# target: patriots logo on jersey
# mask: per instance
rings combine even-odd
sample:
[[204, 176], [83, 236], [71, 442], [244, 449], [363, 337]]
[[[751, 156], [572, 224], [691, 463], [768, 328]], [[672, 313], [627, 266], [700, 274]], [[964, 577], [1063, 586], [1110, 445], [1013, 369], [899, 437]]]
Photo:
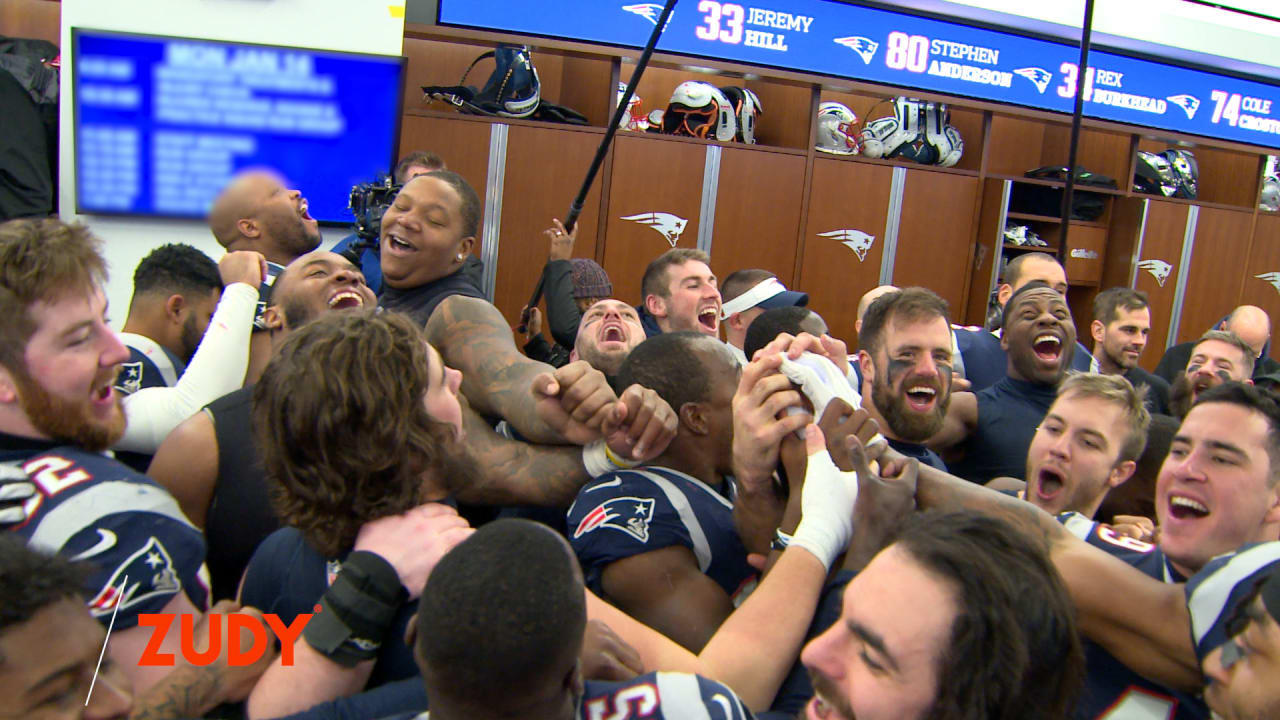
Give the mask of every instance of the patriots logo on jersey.
[[128, 395], [137, 392], [141, 387], [143, 368], [141, 361], [123, 363], [115, 385], [119, 389], [121, 393]]
[[853, 50], [863, 60], [865, 64], [870, 64], [879, 47], [878, 43], [864, 36], [849, 36], [847, 37], [835, 38], [834, 42]]
[[1280, 293], [1280, 272], [1267, 272], [1255, 276], [1255, 278], [1263, 280], [1267, 282]]
[[152, 535], [145, 544], [117, 567], [101, 590], [88, 603], [89, 611], [96, 617], [111, 615], [118, 605], [121, 609], [127, 609], [154, 597], [174, 595], [181, 590], [181, 584], [169, 551]]
[[[662, 4], [650, 3], [640, 3], [642, 4], [623, 5], [622, 9], [640, 16], [648, 20], [653, 24], [656, 25], [664, 6]], [[668, 17], [667, 25], [669, 25], [670, 20], [674, 13]]]
[[876, 237], [855, 229], [842, 229], [817, 234], [821, 237], [833, 238], [842, 242], [842, 244], [854, 251], [860, 261], [863, 262]]
[[673, 214], [664, 212], [650, 212], [626, 216], [622, 216], [620, 219], [636, 222], [650, 227], [661, 234], [669, 242], [670, 246], [674, 248], [687, 225], [688, 221]]
[[1028, 80], [1033, 83], [1041, 94], [1045, 92], [1052, 78], [1052, 73], [1041, 68], [1035, 67], [1013, 69], [1013, 73], [1018, 75]]
[[1169, 263], [1156, 259], [1140, 261], [1137, 267], [1148, 271], [1157, 281], [1159, 286], [1163, 287], [1173, 267]]
[[1166, 99], [1182, 108], [1187, 115], [1189, 119], [1193, 119], [1200, 105], [1200, 100], [1194, 96], [1186, 94], [1173, 95], [1166, 98]]
[[643, 543], [647, 543], [649, 539], [649, 525], [653, 518], [655, 502], [652, 498], [621, 497], [608, 500], [599, 505], [585, 515], [574, 531], [573, 538], [578, 538], [599, 528], [609, 528], [623, 532]]

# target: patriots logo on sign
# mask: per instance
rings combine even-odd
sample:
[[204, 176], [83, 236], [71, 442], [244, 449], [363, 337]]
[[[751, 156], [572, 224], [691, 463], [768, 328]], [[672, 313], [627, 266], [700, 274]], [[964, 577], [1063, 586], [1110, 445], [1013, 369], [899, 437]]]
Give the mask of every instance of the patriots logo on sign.
[[[650, 3], [640, 3], [642, 4], [623, 5], [622, 9], [645, 18], [655, 25], [664, 7], [662, 4]], [[663, 30], [665, 31], [675, 13], [672, 12]]]
[[1280, 272], [1268, 272], [1262, 274], [1256, 275], [1255, 278], [1263, 280], [1270, 284], [1280, 293]]
[[1138, 268], [1146, 270], [1157, 280], [1159, 286], [1163, 287], [1172, 269], [1170, 264], [1161, 260], [1156, 259], [1154, 260], [1143, 260], [1138, 263]]
[[142, 374], [143, 369], [141, 361], [123, 363], [117, 379], [117, 386], [123, 394], [132, 394], [136, 392], [141, 388]]
[[662, 212], [652, 212], [620, 217], [620, 219], [636, 222], [650, 227], [661, 234], [669, 242], [670, 246], [674, 248], [687, 225], [688, 221], [670, 213]]
[[115, 610], [117, 605], [122, 609], [127, 609], [154, 597], [173, 595], [181, 589], [181, 584], [169, 553], [153, 535], [143, 547], [131, 555], [117, 567], [98, 594], [88, 602], [88, 606], [93, 616], [108, 616]]
[[849, 48], [859, 55], [865, 64], [870, 64], [879, 46], [879, 44], [869, 38], [861, 36], [847, 36], [849, 37], [835, 38], [834, 42]]
[[647, 543], [649, 536], [649, 524], [653, 517], [655, 502], [652, 498], [620, 497], [605, 501], [586, 514], [576, 528], [573, 535], [574, 539], [600, 528], [609, 528], [623, 532], [643, 543]]
[[1200, 105], [1200, 100], [1194, 96], [1185, 94], [1174, 95], [1166, 98], [1166, 99], [1182, 108], [1187, 115], [1189, 119], [1193, 119]]
[[1041, 68], [1035, 67], [1027, 67], [1013, 70], [1013, 73], [1018, 75], [1028, 80], [1033, 83], [1041, 94], [1045, 92], [1052, 78], [1052, 73]]
[[863, 262], [874, 241], [875, 237], [858, 230], [850, 229], [842, 229], [817, 234], [821, 237], [832, 238], [838, 240], [855, 252], [859, 260]]

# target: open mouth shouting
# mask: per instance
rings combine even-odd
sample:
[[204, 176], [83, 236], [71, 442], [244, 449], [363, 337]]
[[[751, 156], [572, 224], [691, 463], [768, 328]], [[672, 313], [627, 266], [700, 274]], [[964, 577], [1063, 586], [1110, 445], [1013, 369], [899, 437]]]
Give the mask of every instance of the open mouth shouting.
[[383, 251], [388, 252], [393, 255], [404, 256], [417, 252], [417, 248], [409, 242], [397, 231], [388, 231], [385, 236], [387, 241], [384, 244]]
[[314, 221], [314, 217], [310, 216], [308, 208], [309, 208], [308, 201], [304, 198], [300, 198], [298, 205], [298, 215], [305, 221]]
[[1061, 359], [1062, 351], [1062, 340], [1058, 336], [1048, 333], [1043, 333], [1035, 337], [1032, 346], [1033, 351], [1037, 358], [1043, 363], [1049, 365], [1057, 365]]
[[1043, 466], [1037, 471], [1032, 481], [1034, 489], [1035, 498], [1041, 501], [1050, 502], [1057, 498], [1064, 489], [1067, 478], [1067, 474], [1059, 468], [1048, 466]]
[[1208, 517], [1211, 513], [1204, 501], [1182, 493], [1170, 493], [1168, 500], [1169, 517], [1175, 521], [1192, 521]]
[[364, 307], [364, 298], [354, 290], [350, 289], [341, 289], [333, 294], [328, 301], [328, 308], [335, 310], [358, 309]]
[[720, 309], [717, 303], [700, 307], [697, 317], [699, 330], [704, 333], [713, 335], [718, 332]]
[[597, 340], [599, 344], [603, 345], [606, 343], [626, 343], [629, 339], [627, 330], [624, 324], [619, 320], [606, 320], [601, 325], [598, 331]]

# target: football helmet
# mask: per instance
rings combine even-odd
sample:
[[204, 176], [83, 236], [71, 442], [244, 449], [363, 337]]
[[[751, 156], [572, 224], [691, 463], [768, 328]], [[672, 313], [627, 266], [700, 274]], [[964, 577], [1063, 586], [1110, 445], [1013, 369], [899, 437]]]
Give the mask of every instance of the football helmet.
[[1264, 178], [1261, 192], [1260, 209], [1266, 210], [1272, 212], [1280, 212], [1280, 178], [1275, 175], [1269, 175]]
[[1173, 170], [1165, 155], [1144, 151], [1139, 151], [1133, 184], [1134, 191], [1148, 194], [1172, 197], [1175, 191], [1176, 182], [1173, 176]]
[[901, 157], [918, 163], [948, 167], [954, 166], [963, 155], [963, 141], [959, 133], [950, 123], [949, 108], [944, 104], [903, 97], [893, 98], [893, 115], [872, 121], [862, 132], [864, 152], [868, 157], [879, 158]]
[[[628, 104], [627, 111], [620, 117], [619, 130], [640, 131], [646, 131], [649, 127], [649, 119], [642, 109], [642, 100], [639, 95], [633, 94]], [[617, 102], [620, 103], [626, 91], [627, 83], [619, 82], [617, 86]]]
[[721, 92], [729, 101], [735, 113], [737, 124], [736, 140], [748, 144], [756, 144], [754, 133], [757, 117], [763, 113], [762, 105], [757, 95], [751, 90], [744, 87], [730, 86], [720, 88]]
[[856, 114], [842, 103], [827, 100], [819, 105], [817, 116], [818, 124], [816, 150], [827, 153], [841, 155], [858, 155], [862, 150], [861, 136], [857, 128], [858, 119]]
[[1171, 175], [1174, 182], [1174, 190], [1173, 197], [1189, 199], [1196, 199], [1198, 189], [1198, 165], [1194, 154], [1189, 150], [1178, 148], [1168, 148], [1163, 154], [1171, 169]]
[[667, 134], [718, 140], [724, 142], [733, 141], [737, 134], [737, 121], [733, 105], [720, 90], [708, 83], [697, 81], [686, 81], [677, 86], [662, 117], [662, 132]]

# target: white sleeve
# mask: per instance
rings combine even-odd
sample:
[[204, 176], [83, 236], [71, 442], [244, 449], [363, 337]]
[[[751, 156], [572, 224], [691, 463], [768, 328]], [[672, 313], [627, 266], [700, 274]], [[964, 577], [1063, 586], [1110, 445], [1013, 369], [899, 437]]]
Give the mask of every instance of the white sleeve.
[[242, 283], [235, 283], [225, 288], [204, 336], [188, 367], [174, 386], [145, 388], [123, 398], [123, 407], [127, 421], [126, 433], [113, 449], [153, 454], [171, 431], [206, 404], [242, 386], [248, 365], [249, 342], [259, 295], [258, 288]]

